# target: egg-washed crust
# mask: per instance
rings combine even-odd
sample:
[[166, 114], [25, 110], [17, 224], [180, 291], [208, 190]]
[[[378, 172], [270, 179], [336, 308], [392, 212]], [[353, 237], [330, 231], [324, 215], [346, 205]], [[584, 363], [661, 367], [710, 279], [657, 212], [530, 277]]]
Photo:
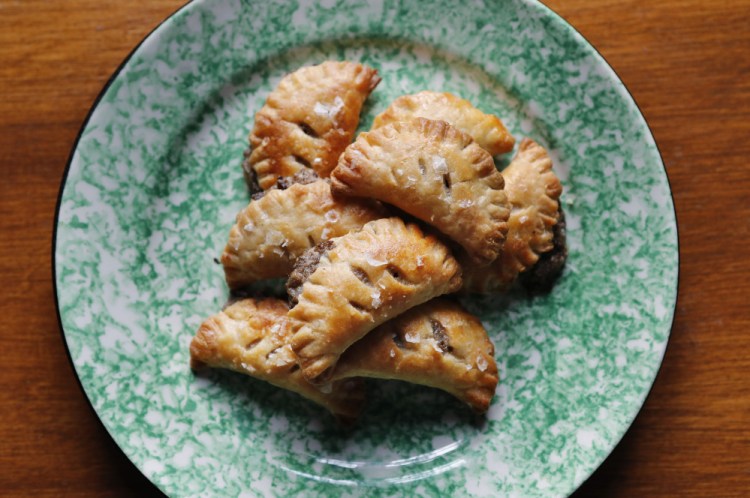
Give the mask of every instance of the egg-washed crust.
[[297, 364], [297, 360], [289, 344], [290, 330], [287, 318], [288, 307], [283, 300], [269, 298], [260, 300], [246, 299], [236, 302], [221, 312], [208, 318], [200, 327], [190, 345], [191, 367], [195, 370], [206, 367], [224, 368], [239, 372], [294, 392], [326, 408], [343, 421], [351, 421], [359, 415], [364, 399], [364, 387], [360, 381], [350, 378], [348, 382], [336, 381], [324, 386], [314, 386], [306, 380]]
[[406, 121], [416, 117], [445, 121], [472, 137], [480, 146], [493, 156], [511, 151], [515, 143], [514, 139], [500, 119], [496, 116], [484, 113], [475, 107], [468, 101], [446, 92], [423, 91], [415, 94], [402, 96], [393, 101], [389, 107], [375, 118], [372, 126], [373, 130], [398, 121]]
[[460, 258], [464, 269], [464, 291], [482, 293], [499, 292], [507, 290], [521, 273], [536, 264], [541, 254], [553, 249], [553, 230], [559, 216], [559, 198], [562, 192], [562, 185], [552, 169], [552, 161], [545, 149], [530, 139], [525, 139], [520, 143], [518, 152], [510, 164], [503, 172], [506, 184], [505, 189], [511, 204], [511, 212], [508, 222], [508, 234], [500, 255], [488, 268], [475, 264], [465, 257]]
[[264, 190], [272, 187], [279, 177], [290, 176], [304, 168], [312, 168], [320, 177], [328, 177], [342, 151], [350, 144], [357, 127], [362, 106], [367, 97], [380, 81], [376, 70], [358, 63], [327, 61], [318, 65], [305, 67], [285, 76], [269, 95], [265, 104], [255, 115], [254, 127], [250, 135], [252, 152], [244, 168], [251, 167], [253, 172], [246, 170], [246, 179], [255, 178], [259, 187]]
[[354, 143], [347, 148], [331, 176], [333, 194], [373, 198], [391, 204], [436, 228], [463, 247], [475, 262], [485, 264], [494, 260], [500, 252], [508, 227], [509, 205], [503, 187], [503, 176], [496, 170], [492, 157], [466, 134], [445, 122], [416, 118], [409, 121], [392, 123], [370, 132], [360, 134]]
[[293, 351], [298, 355], [303, 372], [310, 381], [318, 383], [326, 381], [340, 355], [351, 345], [380, 324], [413, 307], [440, 295], [456, 291], [461, 286], [460, 267], [446, 246], [433, 236], [427, 236], [414, 224], [405, 224], [400, 218], [384, 218], [366, 224], [361, 230], [333, 239], [331, 247], [322, 253], [298, 295], [296, 305], [290, 309], [289, 314], [293, 335], [291, 342]]
[[266, 191], [262, 198], [251, 201], [247, 207], [237, 215], [236, 222], [230, 230], [229, 239], [221, 258], [227, 283], [230, 289], [239, 289], [262, 279], [287, 277], [291, 271], [297, 258], [307, 250], [321, 242], [359, 229], [368, 222], [386, 216], [386, 209], [376, 201], [350, 198], [333, 198], [328, 181], [319, 179], [310, 183], [296, 183], [283, 190], [276, 188]]
[[494, 347], [479, 319], [467, 312], [457, 303], [448, 299], [438, 298], [412, 309], [381, 325], [346, 350], [337, 364], [332, 378], [337, 380], [346, 378], [369, 377], [400, 380], [433, 387], [446, 391], [466, 403], [479, 413], [487, 412], [498, 382], [498, 371], [494, 356]]

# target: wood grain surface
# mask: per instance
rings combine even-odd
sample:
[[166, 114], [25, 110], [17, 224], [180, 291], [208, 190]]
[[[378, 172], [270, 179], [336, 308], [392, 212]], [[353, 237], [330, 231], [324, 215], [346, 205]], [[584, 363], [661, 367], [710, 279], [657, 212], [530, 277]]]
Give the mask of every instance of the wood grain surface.
[[[578, 29], [607, 59], [630, 90], [650, 124], [665, 161], [677, 209], [681, 254], [679, 296], [674, 327], [662, 370], [640, 416], [608, 460], [574, 496], [578, 497], [747, 497], [750, 491], [750, 182], [750, 0], [664, 0], [656, 3], [643, 0], [547, 0], [547, 4]], [[57, 321], [52, 285], [51, 250], [55, 206], [68, 155], [87, 112], [105, 83], [137, 43], [182, 3], [178, 0], [127, 2], [109, 0], [23, 1], [0, 0], [0, 308], [3, 318], [0, 351], [0, 496], [126, 497], [159, 495], [111, 441], [83, 396], [70, 365]]]

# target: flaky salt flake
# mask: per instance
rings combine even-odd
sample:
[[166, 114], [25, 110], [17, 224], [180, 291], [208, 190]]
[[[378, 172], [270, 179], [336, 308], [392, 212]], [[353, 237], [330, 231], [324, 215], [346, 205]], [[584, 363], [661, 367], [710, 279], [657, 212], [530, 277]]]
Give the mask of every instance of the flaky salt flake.
[[443, 175], [448, 173], [449, 171], [447, 163], [444, 157], [440, 156], [434, 156], [432, 159], [432, 167], [438, 175]]
[[440, 347], [437, 341], [433, 340], [432, 339], [431, 344], [432, 348], [439, 353], [443, 354], [443, 350]]
[[339, 220], [339, 213], [334, 210], [330, 210], [326, 212], [324, 216], [327, 222], [334, 223]]
[[376, 309], [380, 307], [382, 304], [380, 291], [376, 289], [376, 290], [372, 292], [371, 296], [372, 300], [371, 303], [371, 307]]
[[424, 256], [420, 256], [422, 255], [416, 257], [416, 266], [419, 270], [420, 269], [424, 267]]
[[330, 229], [326, 228], [324, 228], [321, 233], [321, 239], [324, 241], [329, 239], [330, 237]]
[[253, 366], [248, 364], [244, 362], [242, 362], [241, 365], [242, 368], [247, 371], [251, 373], [254, 373], [256, 370]]
[[407, 332], [404, 337], [407, 342], [411, 343], [415, 343], [419, 342], [419, 336], [418, 334], [414, 334], [410, 332]]
[[369, 265], [373, 267], [379, 267], [384, 266], [388, 263], [387, 262], [386, 260], [380, 260], [375, 257], [371, 255], [367, 255], [366, 260]]
[[278, 323], [276, 323], [271, 326], [270, 331], [275, 334], [276, 333], [278, 333], [281, 327], [282, 326]]
[[458, 202], [458, 205], [463, 208], [468, 208], [474, 205], [474, 202], [471, 200], [466, 199]]
[[278, 246], [280, 245], [286, 240], [282, 233], [276, 230], [271, 230], [266, 234], [265, 242], [267, 245]]
[[389, 354], [391, 358], [394, 358], [396, 355], [396, 353], [394, 349], [390, 349], [390, 350]]
[[519, 222], [522, 224], [526, 223], [529, 219], [529, 217], [525, 215], [524, 215], [519, 218]]
[[320, 102], [316, 102], [313, 110], [317, 115], [331, 119], [334, 119], [342, 109], [344, 105], [343, 100], [337, 95], [334, 100], [333, 104], [329, 105], [324, 104]]
[[255, 225], [251, 222], [249, 222], [243, 226], [243, 230], [247, 232], [251, 232], [253, 229], [254, 231]]
[[477, 367], [480, 371], [484, 372], [487, 368], [488, 367], [488, 363], [486, 359], [482, 356], [478, 356], [476, 362]]

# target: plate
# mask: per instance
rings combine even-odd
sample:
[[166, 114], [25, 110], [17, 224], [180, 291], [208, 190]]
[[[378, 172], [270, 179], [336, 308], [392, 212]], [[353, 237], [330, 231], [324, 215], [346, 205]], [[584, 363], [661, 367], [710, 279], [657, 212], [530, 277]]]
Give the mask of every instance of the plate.
[[[326, 0], [318, 2], [205, 1], [190, 3], [158, 27], [128, 58], [95, 104], [71, 156], [58, 207], [54, 256], [56, 293], [62, 329], [76, 371], [87, 396], [107, 430], [133, 463], [166, 494], [174, 496], [336, 495], [357, 496], [565, 496], [573, 491], [599, 466], [626, 431], [642, 405], [660, 365], [671, 328], [677, 289], [678, 249], [674, 210], [665, 170], [650, 131], [632, 98], [607, 63], [576, 31], [543, 5], [527, 0], [455, 2]], [[188, 342], [204, 318], [220, 309], [228, 294], [221, 267], [217, 263], [235, 214], [248, 202], [240, 165], [253, 116], [282, 75], [303, 65], [328, 59], [353, 59], [377, 67], [383, 79], [364, 110], [361, 129], [396, 96], [425, 89], [450, 91], [503, 118], [515, 137], [529, 136], [548, 147], [565, 189], [563, 196], [569, 231], [569, 264], [553, 292], [535, 299], [522, 294], [465, 300], [470, 309], [480, 316], [496, 346], [501, 381], [486, 419], [473, 417], [463, 406], [439, 392], [397, 383], [373, 383], [369, 392], [370, 404], [354, 432], [342, 432], [323, 411], [296, 396], [226, 371], [197, 379], [188, 368]]]

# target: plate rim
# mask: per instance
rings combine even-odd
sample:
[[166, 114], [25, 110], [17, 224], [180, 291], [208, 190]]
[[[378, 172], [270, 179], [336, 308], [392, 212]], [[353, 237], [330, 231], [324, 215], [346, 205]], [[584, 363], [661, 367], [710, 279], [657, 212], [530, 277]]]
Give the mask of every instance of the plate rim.
[[[561, 25], [579, 38], [611, 72], [626, 98], [634, 105], [650, 140], [653, 144], [669, 190], [675, 230], [675, 276], [673, 293], [674, 305], [670, 308], [671, 318], [659, 356], [658, 364], [649, 381], [649, 385], [632, 416], [623, 426], [623, 431], [619, 438], [614, 438], [610, 449], [602, 456], [594, 459], [595, 464], [589, 474], [579, 482], [574, 482], [572, 489], [566, 496], [571, 496], [589, 481], [601, 468], [630, 432], [635, 422], [652, 393], [657, 379], [662, 370], [676, 319], [676, 312], [680, 296], [681, 262], [679, 221], [671, 181], [660, 149], [649, 123], [636, 99], [619, 74], [597, 47], [571, 23], [541, 0], [517, 0], [533, 8], [539, 8]], [[94, 113], [98, 108], [104, 96], [139, 49], [179, 13], [205, 0], [188, 0], [152, 28], [130, 51], [113, 71], [91, 104], [72, 144], [60, 182], [54, 214], [50, 258], [55, 311], [58, 327], [68, 361], [74, 375], [76, 382], [96, 420], [110, 440], [125, 457], [129, 465], [137, 470], [140, 475], [157, 491], [163, 495], [168, 496], [160, 484], [151, 479], [130, 457], [103, 421], [92, 400], [84, 386], [73, 358], [63, 324], [60, 306], [56, 261], [59, 220], [63, 196], [74, 157], [84, 133]]]

